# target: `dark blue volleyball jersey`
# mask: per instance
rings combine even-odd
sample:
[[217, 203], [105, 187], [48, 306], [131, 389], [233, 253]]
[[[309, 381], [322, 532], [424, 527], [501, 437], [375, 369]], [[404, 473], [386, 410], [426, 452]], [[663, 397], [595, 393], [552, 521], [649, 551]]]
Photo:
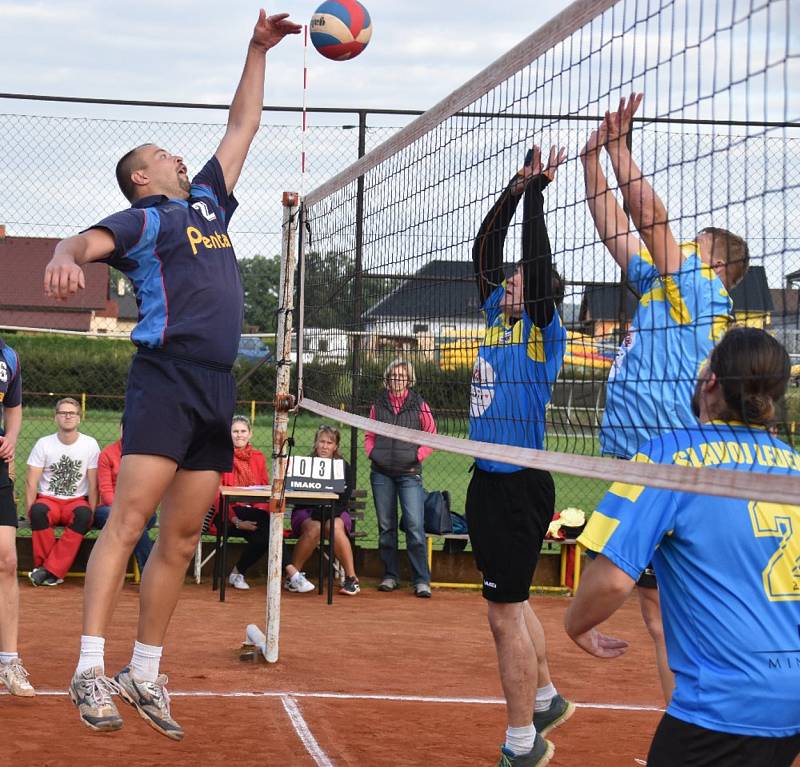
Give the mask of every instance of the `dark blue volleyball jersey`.
[[113, 214], [90, 228], [106, 228], [114, 237], [116, 248], [104, 261], [127, 275], [132, 282], [139, 311], [138, 322], [130, 337], [137, 346], [161, 350], [178, 356], [224, 365], [232, 365], [236, 357], [243, 318], [243, 291], [236, 257], [227, 233], [228, 222], [238, 203], [226, 190], [222, 169], [216, 157], [212, 157], [193, 179], [188, 200], [170, 199], [163, 195], [145, 197], [135, 202], [130, 209]]
[[[3, 407], [18, 407], [21, 403], [21, 374], [18, 354], [0, 339], [0, 424], [3, 424]], [[0, 427], [0, 435], [4, 434], [4, 430]]]

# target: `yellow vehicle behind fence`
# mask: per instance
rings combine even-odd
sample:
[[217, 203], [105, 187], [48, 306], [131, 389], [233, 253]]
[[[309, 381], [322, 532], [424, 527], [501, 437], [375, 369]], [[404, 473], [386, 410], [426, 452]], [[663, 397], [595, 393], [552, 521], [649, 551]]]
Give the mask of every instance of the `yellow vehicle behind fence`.
[[[458, 330], [444, 330], [437, 339], [436, 350], [437, 358], [440, 368], [445, 371], [451, 371], [461, 368], [472, 368], [484, 335], [484, 329]], [[564, 360], [564, 364], [586, 369], [607, 371], [613, 361], [614, 347], [579, 332], [567, 331], [567, 346]]]

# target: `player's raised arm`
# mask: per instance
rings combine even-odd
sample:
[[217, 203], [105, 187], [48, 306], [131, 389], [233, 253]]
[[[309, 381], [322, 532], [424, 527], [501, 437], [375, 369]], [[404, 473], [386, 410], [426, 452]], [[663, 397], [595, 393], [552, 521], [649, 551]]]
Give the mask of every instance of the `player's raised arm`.
[[260, 124], [264, 93], [264, 82], [267, 51], [276, 45], [288, 34], [298, 34], [302, 27], [290, 21], [286, 12], [269, 16], [261, 9], [248, 48], [242, 76], [230, 107], [226, 132], [216, 152], [216, 156], [222, 168], [228, 194], [233, 191], [251, 144]]
[[61, 240], [56, 245], [53, 256], [45, 269], [44, 282], [45, 295], [62, 300], [67, 298], [86, 286], [82, 266], [87, 263], [103, 259], [115, 250], [115, 240], [109, 231], [104, 229], [91, 229], [83, 233]]
[[504, 280], [503, 263], [504, 246], [509, 227], [518, 206], [525, 183], [521, 179], [530, 157], [526, 157], [526, 164], [503, 191], [482, 222], [475, 239], [472, 252], [475, 276], [478, 287], [481, 303], [485, 302], [489, 296]]
[[544, 215], [544, 203], [543, 190], [555, 177], [557, 168], [566, 158], [565, 149], [551, 146], [547, 166], [543, 166], [540, 147], [534, 145], [530, 168], [532, 176], [530, 182], [526, 187], [523, 207], [524, 211], [522, 233], [523, 299], [526, 312], [537, 327], [543, 328], [550, 324], [554, 314], [556, 300], [560, 301], [561, 296], [554, 296], [552, 252]]
[[583, 165], [587, 203], [597, 231], [600, 238], [621, 269], [627, 271], [629, 258], [643, 247], [641, 241], [631, 233], [627, 216], [609, 187], [599, 159], [600, 152], [606, 140], [606, 129], [604, 121], [597, 130], [592, 132], [588, 141], [582, 150], [580, 156]]
[[626, 143], [626, 137], [631, 128], [632, 118], [642, 101], [643, 94], [633, 94], [628, 100], [622, 99], [616, 112], [607, 112], [604, 121], [606, 132], [606, 146], [622, 194], [631, 216], [632, 221], [649, 251], [655, 266], [662, 275], [673, 274], [679, 270], [682, 259], [680, 248], [671, 231], [666, 208], [634, 160]]

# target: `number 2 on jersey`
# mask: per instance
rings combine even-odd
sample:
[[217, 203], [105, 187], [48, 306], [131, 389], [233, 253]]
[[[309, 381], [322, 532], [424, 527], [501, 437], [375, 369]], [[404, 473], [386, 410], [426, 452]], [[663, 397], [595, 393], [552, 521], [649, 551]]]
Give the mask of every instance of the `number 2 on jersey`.
[[748, 507], [754, 532], [757, 537], [772, 537], [781, 538], [777, 549], [762, 572], [763, 582], [768, 599], [772, 601], [800, 600], [800, 506], [796, 506], [762, 502], [750, 502]]

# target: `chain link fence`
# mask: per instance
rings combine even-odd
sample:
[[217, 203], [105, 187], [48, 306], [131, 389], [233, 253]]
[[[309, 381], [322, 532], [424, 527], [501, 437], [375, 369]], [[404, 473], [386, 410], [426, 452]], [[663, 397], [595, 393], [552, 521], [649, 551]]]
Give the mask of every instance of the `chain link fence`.
[[[183, 156], [191, 172], [196, 172], [213, 152], [224, 132], [224, 112], [191, 113], [191, 121], [174, 118], [175, 110], [149, 109], [144, 119], [129, 119], [109, 104], [104, 118], [60, 114], [55, 104], [51, 115], [0, 113], [0, 133], [5, 157], [0, 169], [0, 220], [8, 237], [59, 238], [72, 235], [126, 204], [112, 174], [117, 158], [133, 146], [151, 141]], [[799, 206], [796, 190], [800, 187], [800, 145], [796, 130], [749, 139], [738, 148], [729, 135], [722, 139], [729, 152], [716, 151], [712, 127], [691, 136], [661, 127], [644, 134], [641, 155], [647, 159], [655, 186], [664, 191], [669, 209], [682, 209], [681, 235], [688, 236], [717, 216], [707, 191], [723, 178], [724, 220], [714, 223], [735, 229], [747, 206], [746, 237], [754, 244], [754, 264], [763, 266], [772, 292], [771, 327], [793, 354], [800, 355], [800, 320], [796, 291], [788, 281], [793, 271], [800, 271]], [[369, 112], [344, 111], [324, 116], [325, 125], [311, 125], [305, 134], [306, 176], [301, 183], [299, 165], [302, 136], [297, 113], [266, 112], [236, 191], [240, 204], [229, 230], [240, 260], [280, 253], [281, 191], [311, 189], [352, 163], [359, 155], [359, 139], [368, 152], [410, 119], [409, 113], [376, 116], [374, 126]], [[53, 331], [42, 334], [0, 329], [5, 340], [20, 352], [23, 369], [24, 423], [15, 461], [22, 512], [26, 459], [36, 439], [55, 430], [53, 411], [58, 398], [71, 395], [82, 404], [82, 431], [96, 438], [101, 447], [117, 439], [124, 398], [125, 377], [133, 348], [127, 339], [71, 336]], [[618, 275], [591, 244], [594, 238], [575, 180], [551, 195], [554, 251], [569, 282], [564, 320], [578, 331], [594, 332], [582, 323], [581, 301], [587, 284], [618, 280]], [[549, 415], [550, 447], [562, 440], [584, 440], [580, 452], [593, 452], [597, 428], [602, 417], [606, 368], [589, 373], [568, 365], [557, 385]], [[454, 368], [444, 363], [441, 338], [431, 338], [427, 329], [412, 330], [371, 361], [373, 367], [398, 351], [434, 361], [453, 400], [433, 408], [442, 432], [464, 435], [471, 362], [470, 350], [456, 349]], [[349, 408], [352, 380], [352, 341], [333, 330], [319, 349], [309, 349], [308, 378], [316, 375], [328, 401]], [[265, 365], [239, 389], [239, 410], [254, 419], [254, 446], [270, 455], [275, 366]], [[434, 454], [425, 463], [425, 483], [428, 490], [450, 490], [454, 511], [463, 511], [470, 459], [448, 454]], [[592, 510], [605, 490], [605, 483], [557, 476], [558, 509], [571, 505]], [[413, 256], [405, 269], [386, 275], [378, 290], [374, 280], [364, 282], [364, 313], [421, 266]], [[357, 486], [369, 490], [369, 463], [363, 453], [363, 434], [342, 427], [342, 452], [357, 463]], [[467, 259], [474, 229], [457, 234], [449, 222], [449, 244], [437, 241], [432, 252], [445, 260]], [[295, 453], [309, 453], [318, 420], [305, 413], [295, 422]], [[540, 141], [576, 144], [575, 132], [586, 132], [572, 124], [563, 137], [554, 130]], [[376, 546], [376, 524], [370, 501], [364, 525], [370, 536], [361, 545]], [[327, 301], [326, 308], [348, 313], [344, 322], [325, 321], [332, 328], [352, 322], [350, 305]], [[675, 160], [695, 170], [674, 182]], [[787, 423], [799, 419], [794, 388]], [[378, 377], [364, 394], [363, 407], [379, 389]], [[237, 374], [254, 363], [244, 354], [237, 364]], [[620, 329], [610, 327], [612, 350]], [[760, 206], [760, 215], [752, 216], [753, 205]], [[557, 182], [565, 186], [568, 171]], [[451, 167], [460, 167], [455, 154]]]
[[[225, 131], [226, 112], [217, 109], [181, 111], [168, 104], [134, 110], [142, 117], [130, 119], [131, 108], [105, 104], [102, 117], [74, 116], [74, 105], [46, 104], [50, 114], [27, 114], [43, 109], [24, 101], [6, 100], [0, 118], [0, 141], [5, 151], [0, 169], [0, 221], [9, 244], [13, 238], [61, 238], [73, 235], [114, 211], [128, 207], [113, 177], [117, 160], [132, 147], [151, 141], [184, 158], [191, 175], [198, 171], [215, 150]], [[298, 111], [267, 107], [236, 190], [240, 205], [231, 221], [230, 235], [241, 263], [256, 256], [276, 257], [281, 251], [281, 192], [311, 188], [358, 159], [360, 139], [363, 151], [369, 151], [411, 118], [408, 114], [375, 115], [373, 126], [367, 112], [352, 110], [330, 110], [311, 116], [304, 136]], [[26, 332], [0, 327], [4, 340], [18, 351], [22, 361], [24, 419], [15, 462], [18, 509], [24, 514], [26, 461], [37, 438], [55, 432], [54, 405], [62, 397], [73, 397], [82, 405], [81, 431], [95, 438], [102, 447], [119, 438], [119, 424], [123, 409], [126, 373], [134, 348], [123, 332], [119, 338], [99, 338], [89, 334], [67, 334], [56, 331]], [[254, 419], [254, 445], [268, 456], [272, 453], [272, 404], [275, 380], [274, 363], [262, 366], [240, 389], [239, 411]], [[254, 352], [242, 355], [234, 371], [239, 375], [256, 362], [264, 347], [254, 339]], [[310, 452], [314, 425], [306, 429], [300, 424], [296, 452]], [[301, 145], [306, 153], [305, 179], [300, 176]], [[0, 288], [0, 309], [13, 285]], [[37, 324], [46, 329], [46, 314], [41, 312]], [[263, 335], [258, 337], [271, 345], [275, 339]], [[374, 518], [369, 518], [368, 529], [374, 531]]]

